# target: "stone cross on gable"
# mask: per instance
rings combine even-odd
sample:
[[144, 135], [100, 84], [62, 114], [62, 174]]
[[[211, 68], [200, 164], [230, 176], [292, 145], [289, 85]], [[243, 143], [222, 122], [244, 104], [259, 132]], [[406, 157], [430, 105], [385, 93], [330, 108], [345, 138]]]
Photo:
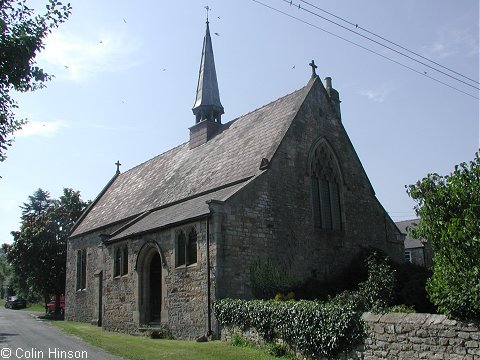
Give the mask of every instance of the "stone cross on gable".
[[316, 72], [316, 68], [319, 66], [315, 65], [314, 60], [312, 60], [310, 64], [309, 62], [309, 66], [313, 67], [312, 68], [312, 77], [315, 77], [317, 75]]
[[117, 166], [116, 173], [119, 174], [120, 172], [120, 167], [122, 164], [118, 161], [114, 164]]

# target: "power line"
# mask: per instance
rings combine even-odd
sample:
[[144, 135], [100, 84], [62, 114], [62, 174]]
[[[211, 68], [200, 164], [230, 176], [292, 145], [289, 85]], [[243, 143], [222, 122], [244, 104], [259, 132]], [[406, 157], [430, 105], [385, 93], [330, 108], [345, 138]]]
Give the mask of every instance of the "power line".
[[462, 74], [452, 69], [432, 60], [405, 47], [371, 31], [361, 26], [356, 23], [354, 23], [334, 14], [323, 9], [304, 0], [299, 0], [302, 2], [333, 17], [334, 17], [356, 28], [364, 31], [380, 39], [398, 47], [399, 48], [417, 56], [436, 65], [453, 73], [471, 81], [477, 84], [480, 84], [480, 82]]
[[475, 89], [480, 91], [480, 88], [454, 76], [444, 71], [438, 69], [426, 63], [389, 46], [358, 32], [336, 22], [308, 9], [301, 7], [300, 3], [296, 4], [291, 0], [281, 0], [286, 3], [287, 3], [296, 7], [300, 10], [302, 10], [311, 14], [327, 21], [348, 31], [353, 33], [387, 49], [407, 58], [442, 74]]
[[475, 99], [480, 100], [480, 98], [435, 78], [427, 74], [402, 63], [382, 54], [350, 40], [346, 38], [324, 29], [318, 26], [302, 19], [285, 12], [274, 7], [266, 4], [258, 0], [251, 0], [257, 3], [272, 10], [294, 19], [303, 23], [340, 39], [374, 54], [416, 73], [426, 77], [432, 80], [450, 88], [466, 95]]

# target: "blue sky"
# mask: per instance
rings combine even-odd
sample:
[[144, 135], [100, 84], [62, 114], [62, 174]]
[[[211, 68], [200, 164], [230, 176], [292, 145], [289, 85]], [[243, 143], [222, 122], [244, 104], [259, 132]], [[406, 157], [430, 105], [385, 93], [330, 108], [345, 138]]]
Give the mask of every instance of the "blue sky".
[[[54, 198], [60, 196], [64, 187], [80, 190], [84, 199], [94, 199], [115, 172], [117, 159], [122, 163], [121, 170], [125, 171], [187, 140], [194, 118], [191, 110], [194, 101], [205, 25], [205, 4], [211, 8], [210, 22], [221, 100], [225, 110], [222, 120], [226, 122], [304, 86], [312, 73], [308, 63], [314, 58], [321, 78], [332, 76], [334, 86], [340, 93], [343, 123], [381, 203], [396, 222], [414, 217], [413, 203], [406, 194], [405, 187], [432, 172], [447, 175], [457, 163], [472, 160], [479, 146], [479, 101], [428, 78], [430, 76], [479, 98], [478, 91], [386, 49], [281, 0], [260, 0], [266, 4], [413, 68], [415, 72], [323, 31], [268, 8], [252, 0], [229, 2], [217, 0], [203, 1], [183, 0], [166, 2], [144, 1], [83, 0], [74, 2], [71, 18], [49, 37], [46, 48], [38, 58], [38, 63], [56, 78], [44, 90], [15, 96], [19, 103], [18, 116], [29, 118], [30, 124], [18, 134], [5, 162], [0, 165], [0, 243], [12, 241], [10, 231], [19, 229], [20, 206], [38, 187], [49, 191]], [[448, 1], [444, 0], [411, 0], [397, 1], [371, 0], [345, 0], [333, 2], [310, 0], [312, 4], [384, 37], [477, 81], [479, 77], [479, 0]], [[43, 1], [29, 1], [34, 9], [41, 9]], [[343, 22], [351, 30], [362, 31]]]

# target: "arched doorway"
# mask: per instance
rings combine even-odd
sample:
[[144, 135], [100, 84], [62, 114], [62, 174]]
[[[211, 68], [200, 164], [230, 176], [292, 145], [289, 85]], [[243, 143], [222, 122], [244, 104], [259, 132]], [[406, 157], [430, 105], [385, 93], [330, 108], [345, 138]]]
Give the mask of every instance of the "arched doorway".
[[150, 310], [149, 323], [160, 323], [161, 319], [161, 287], [162, 279], [161, 268], [162, 270], [160, 256], [157, 251], [153, 256], [150, 263], [149, 277], [150, 277], [149, 285], [150, 287], [150, 293], [149, 306]]
[[157, 243], [153, 241], [149, 241], [143, 245], [139, 252], [135, 268], [137, 273], [138, 289], [136, 293], [137, 303], [137, 309], [134, 313], [134, 318], [139, 326], [150, 325], [156, 325], [160, 323], [168, 322], [168, 309], [166, 309], [163, 300], [166, 296], [166, 285], [165, 281], [168, 271], [164, 257], [162, 254], [162, 250]]

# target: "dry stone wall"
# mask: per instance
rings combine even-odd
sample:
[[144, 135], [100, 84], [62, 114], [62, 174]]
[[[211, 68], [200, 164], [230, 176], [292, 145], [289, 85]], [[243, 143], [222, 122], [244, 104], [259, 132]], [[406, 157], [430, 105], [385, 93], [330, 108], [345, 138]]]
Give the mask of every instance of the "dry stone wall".
[[367, 336], [362, 351], [358, 353], [360, 359], [368, 360], [379, 359], [389, 359], [393, 360], [414, 359], [463, 360], [480, 360], [480, 329], [477, 323], [465, 323], [447, 318], [443, 315], [414, 313], [410, 314], [395, 313], [379, 314], [366, 313], [362, 316], [367, 326]]

